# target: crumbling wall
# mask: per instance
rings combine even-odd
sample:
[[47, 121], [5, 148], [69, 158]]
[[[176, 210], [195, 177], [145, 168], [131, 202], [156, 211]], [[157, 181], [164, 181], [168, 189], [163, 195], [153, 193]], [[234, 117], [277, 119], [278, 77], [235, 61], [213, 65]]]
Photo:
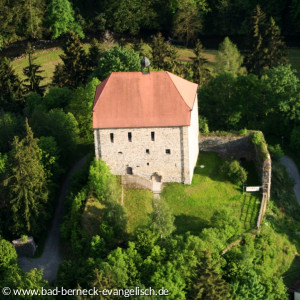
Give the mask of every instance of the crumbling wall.
[[12, 243], [15, 248], [18, 255], [19, 256], [26, 256], [33, 257], [37, 248], [37, 247], [34, 241], [33, 237], [27, 237], [29, 238], [25, 241], [24, 242], [21, 238], [16, 240], [13, 240]]
[[[261, 205], [257, 223], [258, 228], [261, 226], [265, 212], [267, 204], [270, 198], [271, 182], [271, 172], [272, 166], [270, 155], [267, 148], [267, 145], [264, 139], [262, 132], [256, 131], [250, 131], [248, 135], [241, 136], [226, 132], [222, 134], [218, 133], [211, 133], [208, 135], [199, 135], [199, 151], [205, 151], [216, 152], [223, 158], [233, 158], [239, 160], [244, 158], [249, 161], [254, 161], [258, 171], [259, 176], [261, 177], [262, 195]], [[261, 143], [257, 144], [253, 143], [254, 134], [258, 134], [261, 138]]]

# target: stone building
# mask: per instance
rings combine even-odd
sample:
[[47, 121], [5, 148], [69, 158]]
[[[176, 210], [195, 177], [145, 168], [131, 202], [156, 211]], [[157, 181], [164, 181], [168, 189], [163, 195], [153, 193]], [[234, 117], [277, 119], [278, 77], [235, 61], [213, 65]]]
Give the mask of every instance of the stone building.
[[96, 157], [103, 159], [110, 167], [113, 174], [120, 175], [132, 174], [146, 179], [164, 182], [179, 182], [187, 184], [191, 183], [198, 155], [198, 117], [197, 84], [188, 81], [168, 72], [113, 72], [97, 87], [93, 109], [93, 121], [95, 148]]

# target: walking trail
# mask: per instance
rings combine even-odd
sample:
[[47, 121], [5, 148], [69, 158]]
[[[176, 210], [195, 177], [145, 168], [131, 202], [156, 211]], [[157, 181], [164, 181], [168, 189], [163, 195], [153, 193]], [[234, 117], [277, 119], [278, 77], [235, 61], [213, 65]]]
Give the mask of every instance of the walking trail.
[[21, 269], [25, 272], [27, 272], [33, 268], [42, 269], [44, 270], [43, 274], [43, 278], [49, 281], [51, 284], [56, 278], [58, 267], [62, 260], [59, 249], [60, 239], [60, 226], [62, 222], [65, 211], [65, 197], [70, 185], [70, 180], [73, 173], [77, 170], [83, 167], [86, 161], [86, 157], [84, 157], [78, 161], [68, 173], [66, 178], [61, 189], [57, 206], [55, 213], [54, 219], [52, 221], [51, 227], [48, 234], [43, 253], [39, 258], [34, 258], [22, 257], [18, 258], [18, 262]]
[[285, 167], [289, 175], [294, 181], [295, 183], [294, 188], [294, 192], [296, 196], [299, 206], [300, 204], [300, 177], [298, 169], [296, 165], [292, 159], [287, 156], [283, 156], [280, 160], [280, 161]]

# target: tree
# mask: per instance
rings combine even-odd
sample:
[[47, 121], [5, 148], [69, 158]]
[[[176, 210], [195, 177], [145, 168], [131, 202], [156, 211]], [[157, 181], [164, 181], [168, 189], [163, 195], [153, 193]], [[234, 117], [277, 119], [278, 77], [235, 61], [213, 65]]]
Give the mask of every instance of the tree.
[[139, 71], [141, 67], [140, 64], [140, 58], [138, 53], [133, 50], [122, 47], [113, 47], [103, 53], [99, 61], [98, 67], [91, 76], [96, 77], [102, 81], [113, 72], [118, 72]]
[[27, 1], [22, 1], [22, 13], [23, 21], [25, 18], [24, 34], [26, 37], [35, 39], [40, 38], [41, 38], [42, 34], [42, 26], [45, 10], [45, 1], [41, 0], [29, 0]]
[[23, 97], [23, 92], [21, 86], [21, 81], [15, 73], [11, 66], [8, 58], [4, 57], [5, 58], [0, 58], [0, 91], [1, 89], [0, 98], [0, 106], [6, 111], [16, 112], [20, 112], [24, 106]]
[[29, 234], [38, 235], [44, 228], [44, 223], [47, 216], [47, 212], [46, 207], [48, 199], [48, 193], [44, 171], [40, 159], [40, 152], [37, 143], [37, 139], [33, 138], [33, 133], [26, 120], [26, 137], [20, 141], [18, 137], [15, 137], [12, 146], [12, 150], [10, 154], [10, 171], [4, 181], [4, 186], [8, 187], [8, 196], [10, 201], [12, 218], [13, 220], [12, 228], [13, 233], [18, 235], [23, 234]]
[[152, 222], [151, 226], [154, 232], [156, 232], [160, 235], [161, 239], [165, 239], [166, 238], [175, 230], [174, 221], [175, 219], [165, 201], [161, 199], [153, 199], [153, 205]]
[[109, 23], [113, 30], [119, 32], [128, 32], [133, 35], [137, 35], [142, 27], [151, 28], [156, 25], [156, 17], [157, 13], [152, 6], [155, 1], [145, 0], [133, 0], [131, 1], [122, 0], [118, 1], [112, 1], [111, 9], [113, 12], [113, 16], [109, 19]]
[[26, 77], [23, 82], [24, 90], [27, 93], [31, 92], [35, 92], [38, 94], [43, 95], [46, 87], [45, 85], [41, 85], [41, 81], [45, 78], [40, 75], [39, 75], [44, 71], [40, 70], [41, 66], [34, 63], [35, 58], [33, 56], [34, 51], [33, 47], [29, 44], [27, 48], [28, 59], [28, 63], [29, 65], [27, 67], [23, 68], [23, 73]]
[[[154, 67], [160, 69], [164, 70], [172, 68], [172, 65], [176, 59], [177, 52], [176, 51], [171, 45], [169, 41], [165, 41], [165, 40], [161, 33], [160, 32], [155, 36], [154, 35], [153, 40], [151, 45], [152, 49], [152, 63]], [[168, 63], [167, 58], [171, 59]]]
[[47, 11], [49, 27], [52, 33], [52, 36], [54, 39], [59, 37], [59, 36], [68, 32], [68, 31], [72, 31], [78, 34], [82, 38], [85, 36], [80, 25], [75, 21], [74, 16], [74, 11], [71, 4], [68, 0], [51, 0], [47, 8]]
[[63, 65], [58, 65], [56, 66], [53, 78], [53, 85], [61, 87], [68, 87], [72, 89], [76, 89], [80, 85], [86, 83], [89, 73], [88, 66], [88, 61], [87, 56], [82, 46], [79, 36], [72, 31], [68, 36], [67, 40], [63, 47], [62, 47], [64, 54], [59, 56], [63, 60]]
[[174, 34], [180, 38], [181, 40], [185, 40], [185, 45], [188, 46], [189, 41], [198, 33], [199, 33], [202, 28], [202, 24], [201, 20], [204, 13], [208, 12], [208, 8], [206, 0], [182, 0], [178, 2], [178, 9], [175, 15], [174, 20]]
[[252, 19], [253, 26], [251, 32], [251, 39], [250, 52], [246, 60], [246, 65], [249, 72], [256, 74], [260, 76], [263, 70], [278, 66], [287, 62], [285, 51], [285, 45], [280, 36], [280, 30], [276, 25], [274, 20], [271, 16], [269, 22], [267, 22], [266, 15], [261, 9], [259, 5], [257, 5], [254, 11]]
[[70, 103], [72, 100], [73, 95], [73, 91], [66, 87], [58, 88], [60, 87], [51, 87], [48, 91], [41, 103], [47, 108], [45, 109], [49, 111], [56, 108], [66, 110], [66, 108]]
[[203, 57], [203, 47], [200, 41], [201, 40], [197, 40], [196, 45], [194, 50], [193, 50], [196, 56], [196, 57], [193, 61], [192, 65], [193, 75], [193, 81], [199, 84], [199, 87], [203, 86], [208, 80], [210, 76], [210, 71], [207, 66], [208, 61], [207, 59]]
[[93, 105], [96, 89], [100, 82], [97, 78], [93, 78], [84, 88], [80, 87], [76, 89], [70, 102], [68, 106], [68, 110], [74, 115], [77, 121], [80, 132], [80, 137], [84, 140], [91, 142], [93, 142], [93, 134], [92, 115], [91, 113]]
[[54, 174], [55, 175], [54, 180], [58, 178], [62, 171], [58, 163], [60, 155], [59, 154], [59, 150], [57, 144], [53, 136], [43, 137], [42, 135], [38, 141], [38, 145], [41, 152], [41, 163], [42, 163], [46, 178], [50, 183]]
[[216, 300], [231, 299], [230, 291], [230, 287], [228, 283], [223, 279], [221, 274], [217, 271], [217, 267], [218, 263], [214, 262], [212, 258], [208, 253], [204, 253], [204, 257], [203, 258], [198, 265], [194, 277], [194, 284], [192, 292], [193, 299], [197, 300], [198, 299]]
[[243, 61], [243, 57], [238, 50], [237, 46], [234, 43], [233, 44], [227, 36], [219, 46], [219, 50], [217, 54], [216, 71], [219, 73], [225, 72], [229, 72], [233, 74], [235, 76], [239, 74], [243, 75], [247, 72], [246, 71], [245, 67], [242, 67]]
[[264, 93], [268, 101], [268, 118], [269, 132], [275, 133], [279, 136], [284, 135], [286, 131], [291, 131], [295, 123], [297, 123], [300, 119], [300, 98], [299, 93], [300, 91], [299, 80], [294, 69], [292, 69], [290, 65], [283, 65], [271, 69], [264, 72], [261, 80], [264, 87]]
[[50, 136], [54, 137], [57, 143], [60, 153], [60, 165], [66, 166], [72, 159], [76, 153], [78, 138], [79, 133], [78, 124], [75, 118], [71, 112], [66, 113], [59, 109], [54, 109], [49, 112], [46, 112], [38, 110], [34, 111], [30, 120], [30, 123], [35, 133], [38, 137], [45, 136]]

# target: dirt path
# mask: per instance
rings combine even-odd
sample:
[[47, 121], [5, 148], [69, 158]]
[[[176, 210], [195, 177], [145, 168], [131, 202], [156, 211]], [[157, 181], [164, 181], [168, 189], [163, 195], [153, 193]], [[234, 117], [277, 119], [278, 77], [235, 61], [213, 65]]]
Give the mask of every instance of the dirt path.
[[18, 259], [19, 266], [25, 273], [34, 268], [40, 269], [44, 270], [43, 278], [48, 280], [51, 284], [56, 278], [58, 267], [62, 260], [59, 250], [60, 234], [60, 225], [63, 219], [64, 214], [65, 210], [65, 200], [66, 194], [69, 188], [70, 182], [71, 177], [74, 172], [82, 167], [86, 161], [86, 157], [84, 157], [78, 161], [68, 173], [66, 178], [61, 189], [59, 199], [54, 218], [51, 225], [45, 245], [43, 253], [40, 258], [32, 258], [22, 257]]
[[289, 175], [294, 181], [295, 183], [294, 188], [294, 192], [296, 196], [297, 200], [300, 206], [300, 177], [298, 169], [296, 165], [292, 159], [287, 156], [283, 156], [280, 160], [280, 161], [285, 167]]

